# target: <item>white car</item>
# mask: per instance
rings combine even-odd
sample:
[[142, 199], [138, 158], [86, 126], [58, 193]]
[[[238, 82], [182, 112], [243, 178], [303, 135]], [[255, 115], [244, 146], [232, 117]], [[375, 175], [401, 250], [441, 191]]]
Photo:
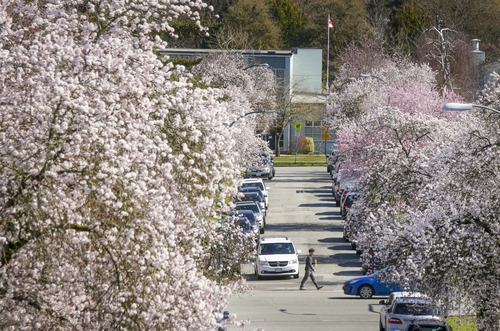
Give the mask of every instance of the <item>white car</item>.
[[402, 296], [404, 297], [395, 297], [391, 303], [383, 307], [380, 313], [380, 324], [379, 331], [404, 331], [410, 323], [420, 321], [440, 321], [439, 313], [437, 308], [430, 299], [423, 297], [416, 296], [410, 297]]
[[247, 187], [255, 187], [259, 188], [263, 192], [265, 200], [266, 206], [269, 206], [268, 195], [269, 188], [265, 186], [264, 181], [260, 178], [247, 178], [249, 179], [244, 179], [241, 185], [242, 188]]
[[296, 250], [292, 240], [283, 236], [281, 237], [261, 237], [258, 243], [257, 251], [257, 255], [255, 259], [255, 273], [258, 279], [274, 276], [291, 276], [294, 278], [299, 278], [299, 263], [298, 254], [302, 254], [300, 250]]

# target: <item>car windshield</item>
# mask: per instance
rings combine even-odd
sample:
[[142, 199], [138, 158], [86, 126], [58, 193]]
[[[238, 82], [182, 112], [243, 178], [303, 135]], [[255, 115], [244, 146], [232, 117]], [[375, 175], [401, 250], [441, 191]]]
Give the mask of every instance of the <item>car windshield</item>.
[[242, 212], [239, 212], [238, 215], [242, 216], [250, 220], [251, 223], [256, 222], [256, 219], [254, 214], [253, 211], [246, 211]]
[[239, 226], [243, 229], [246, 230], [250, 229], [250, 222], [246, 217], [244, 218], [240, 218], [238, 221]]
[[259, 255], [267, 255], [286, 254], [295, 254], [295, 251], [292, 243], [261, 243], [259, 247]]
[[345, 203], [350, 206], [358, 199], [358, 195], [348, 195], [347, 194]]
[[255, 213], [259, 213], [261, 212], [259, 206], [255, 204], [248, 204], [246, 205], [236, 205], [236, 209], [239, 210], [250, 210], [254, 212]]
[[409, 326], [408, 331], [447, 331], [446, 327], [445, 326], [429, 325], [410, 325], [410, 328]]
[[426, 304], [418, 303], [401, 303], [397, 304], [394, 312], [395, 314], [408, 315], [434, 315], [434, 309], [433, 307]]
[[244, 196], [239, 198], [242, 201], [256, 201], [261, 202], [263, 201], [260, 195], [256, 193], [245, 193]]
[[244, 188], [241, 192], [245, 194], [254, 193], [254, 194], [258, 194], [260, 197], [264, 198], [263, 192], [258, 188], [256, 187], [253, 187], [249, 188]]
[[258, 163], [262, 165], [266, 165], [270, 163], [269, 161], [270, 160], [266, 158], [262, 158]]
[[262, 183], [258, 182], [246, 182], [248, 183], [244, 183], [243, 182], [242, 187], [256, 187], [262, 189], [260, 190], [264, 190], [264, 187]]

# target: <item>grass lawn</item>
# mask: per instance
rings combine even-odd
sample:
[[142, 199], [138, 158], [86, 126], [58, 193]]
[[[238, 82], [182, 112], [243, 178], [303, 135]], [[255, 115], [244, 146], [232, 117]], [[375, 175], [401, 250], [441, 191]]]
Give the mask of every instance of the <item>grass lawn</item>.
[[459, 317], [454, 316], [450, 316], [446, 321], [449, 323], [453, 330], [454, 331], [477, 331], [476, 325], [475, 325], [474, 321], [474, 317], [462, 317], [462, 319], [457, 318]]
[[296, 154], [288, 155], [289, 154], [283, 155], [279, 156], [280, 157], [274, 156], [273, 161], [275, 167], [294, 166], [327, 166], [326, 158], [324, 154], [300, 154], [294, 155]]

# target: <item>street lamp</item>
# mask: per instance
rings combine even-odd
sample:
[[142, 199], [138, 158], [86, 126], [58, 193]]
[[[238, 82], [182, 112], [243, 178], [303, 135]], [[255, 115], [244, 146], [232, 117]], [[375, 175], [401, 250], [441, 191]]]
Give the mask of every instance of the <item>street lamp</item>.
[[243, 115], [238, 117], [237, 119], [230, 123], [227, 121], [222, 122], [223, 125], [228, 127], [232, 127], [235, 123], [237, 121], [243, 117], [253, 114], [277, 114], [278, 112], [279, 111], [271, 110], [256, 110], [258, 111], [254, 111], [246, 113]]
[[500, 114], [500, 111], [486, 106], [476, 104], [468, 103], [469, 104], [463, 103], [445, 103], [442, 108], [443, 110], [452, 111], [466, 111], [471, 110], [475, 107], [477, 108], [481, 108], [489, 110], [498, 114]]

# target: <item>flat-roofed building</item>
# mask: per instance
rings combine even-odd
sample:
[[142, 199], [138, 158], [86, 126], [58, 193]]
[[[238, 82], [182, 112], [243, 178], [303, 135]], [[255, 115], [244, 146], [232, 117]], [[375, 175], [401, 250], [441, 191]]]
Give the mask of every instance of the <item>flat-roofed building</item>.
[[[276, 85], [283, 93], [285, 104], [296, 109], [302, 109], [301, 111], [295, 112], [291, 123], [286, 126], [280, 141], [276, 141], [276, 136], [274, 132], [266, 136], [271, 149], [276, 150], [277, 143], [280, 150], [285, 152], [294, 150], [294, 142], [299, 134], [311, 138], [315, 141], [315, 149], [322, 151], [330, 150], [333, 143], [325, 133], [321, 120], [326, 101], [326, 96], [323, 92], [322, 83], [322, 48], [294, 48], [290, 50], [234, 50], [229, 52], [242, 54], [246, 65], [252, 65], [267, 64], [274, 74]], [[207, 54], [227, 51], [210, 49], [185, 49], [169, 48], [158, 51], [162, 54], [166, 54], [172, 57], [202, 57]], [[297, 131], [293, 127], [296, 122], [301, 122], [301, 130]]]

